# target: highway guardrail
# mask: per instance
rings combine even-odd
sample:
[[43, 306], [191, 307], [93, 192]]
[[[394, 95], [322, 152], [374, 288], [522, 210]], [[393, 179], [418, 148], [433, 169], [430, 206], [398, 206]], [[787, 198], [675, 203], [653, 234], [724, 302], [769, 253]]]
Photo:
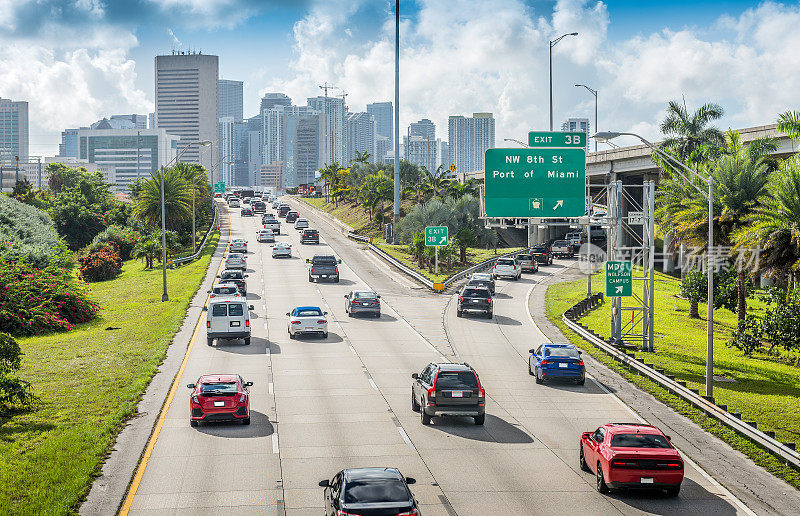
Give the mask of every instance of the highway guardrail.
[[171, 260], [171, 264], [174, 266], [185, 264], [195, 260], [202, 254], [204, 247], [210, 235], [216, 226], [218, 217], [217, 214], [219, 208], [216, 202], [214, 202], [213, 219], [203, 238], [194, 254], [186, 257]]

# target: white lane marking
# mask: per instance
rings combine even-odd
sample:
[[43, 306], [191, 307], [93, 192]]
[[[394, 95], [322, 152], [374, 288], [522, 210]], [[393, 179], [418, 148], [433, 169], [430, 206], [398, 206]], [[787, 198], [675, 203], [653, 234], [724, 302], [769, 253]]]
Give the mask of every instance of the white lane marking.
[[264, 324], [264, 328], [267, 329], [268, 329], [268, 324], [265, 320]]
[[448, 359], [419, 332], [388, 303], [384, 300], [384, 305], [389, 308], [390, 308], [398, 320], [399, 320], [418, 337], [423, 344], [424, 344], [436, 354], [444, 361], [448, 361]]
[[272, 395], [274, 394], [274, 386], [273, 382], [269, 382], [268, 387], [269, 394]]
[[279, 448], [278, 437], [277, 433], [273, 433], [272, 436], [273, 453], [278, 455], [279, 451]]
[[357, 356], [357, 352], [356, 351], [352, 345], [350, 345], [349, 348], [352, 353], [352, 354]]
[[370, 384], [374, 390], [379, 391], [378, 387], [374, 381], [374, 380], [370, 378], [369, 381]]
[[414, 446], [409, 437], [405, 431], [401, 426], [396, 427], [402, 438], [410, 449], [415, 452], [416, 452], [416, 450]]

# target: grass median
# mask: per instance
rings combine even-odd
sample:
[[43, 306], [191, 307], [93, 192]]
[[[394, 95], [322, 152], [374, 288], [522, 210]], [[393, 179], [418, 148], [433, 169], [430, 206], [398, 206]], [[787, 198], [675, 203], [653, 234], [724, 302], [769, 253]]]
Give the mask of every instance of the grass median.
[[[714, 373], [728, 381], [714, 381], [715, 402], [727, 405], [729, 411], [740, 410], [743, 421], [757, 421], [759, 429], [774, 431], [777, 440], [800, 443], [800, 419], [798, 415], [800, 388], [800, 368], [766, 356], [745, 357], [740, 352], [725, 345], [736, 325], [736, 314], [722, 309], [715, 312]], [[706, 320], [688, 318], [689, 301], [676, 298], [680, 288], [678, 279], [658, 273], [655, 288], [655, 339], [653, 353], [636, 353], [637, 357], [644, 359], [703, 393], [705, 379]], [[629, 380], [727, 442], [773, 473], [800, 489], [800, 473], [690, 405], [644, 377], [634, 375], [568, 329], [561, 320], [562, 313], [585, 296], [587, 282], [580, 280], [548, 286], [547, 299], [547, 317], [574, 343]], [[608, 337], [611, 304], [607, 303], [582, 318], [581, 322], [601, 335]], [[593, 276], [593, 285], [605, 285], [603, 273]], [[753, 309], [760, 309], [760, 303], [753, 303]]]
[[126, 420], [136, 413], [136, 405], [166, 354], [167, 348], [184, 320], [188, 306], [204, 278], [219, 236], [216, 232], [206, 245], [200, 258], [190, 264], [167, 272], [167, 283], [170, 300], [162, 303], [162, 277], [160, 269], [144, 270], [141, 261], [127, 261], [120, 276], [113, 280], [90, 285], [90, 297], [101, 306], [100, 317], [69, 332], [18, 339], [24, 354], [21, 376], [31, 382], [40, 401], [32, 411], [0, 419], [0, 512], [8, 514], [64, 514], [76, 511]]

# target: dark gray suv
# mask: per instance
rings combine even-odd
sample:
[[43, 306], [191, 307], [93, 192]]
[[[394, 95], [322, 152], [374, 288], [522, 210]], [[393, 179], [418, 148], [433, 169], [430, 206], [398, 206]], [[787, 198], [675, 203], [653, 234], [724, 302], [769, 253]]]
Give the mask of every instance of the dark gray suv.
[[483, 425], [485, 420], [485, 391], [482, 387], [477, 374], [467, 363], [460, 364], [448, 363], [431, 363], [419, 374], [411, 374], [414, 381], [412, 385], [412, 410], [420, 412], [422, 425], [429, 424], [433, 416], [464, 416], [473, 417], [476, 425]]

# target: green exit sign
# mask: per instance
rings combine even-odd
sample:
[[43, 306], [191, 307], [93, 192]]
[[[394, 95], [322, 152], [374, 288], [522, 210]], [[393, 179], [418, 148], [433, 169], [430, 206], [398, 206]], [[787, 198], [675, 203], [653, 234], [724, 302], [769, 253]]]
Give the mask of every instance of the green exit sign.
[[586, 148], [587, 142], [587, 133], [583, 132], [540, 132], [530, 131], [528, 146], [536, 148]]
[[449, 242], [448, 227], [444, 226], [425, 227], [425, 246], [447, 246]]
[[632, 296], [632, 262], [626, 261], [606, 261], [606, 297], [627, 297]]

